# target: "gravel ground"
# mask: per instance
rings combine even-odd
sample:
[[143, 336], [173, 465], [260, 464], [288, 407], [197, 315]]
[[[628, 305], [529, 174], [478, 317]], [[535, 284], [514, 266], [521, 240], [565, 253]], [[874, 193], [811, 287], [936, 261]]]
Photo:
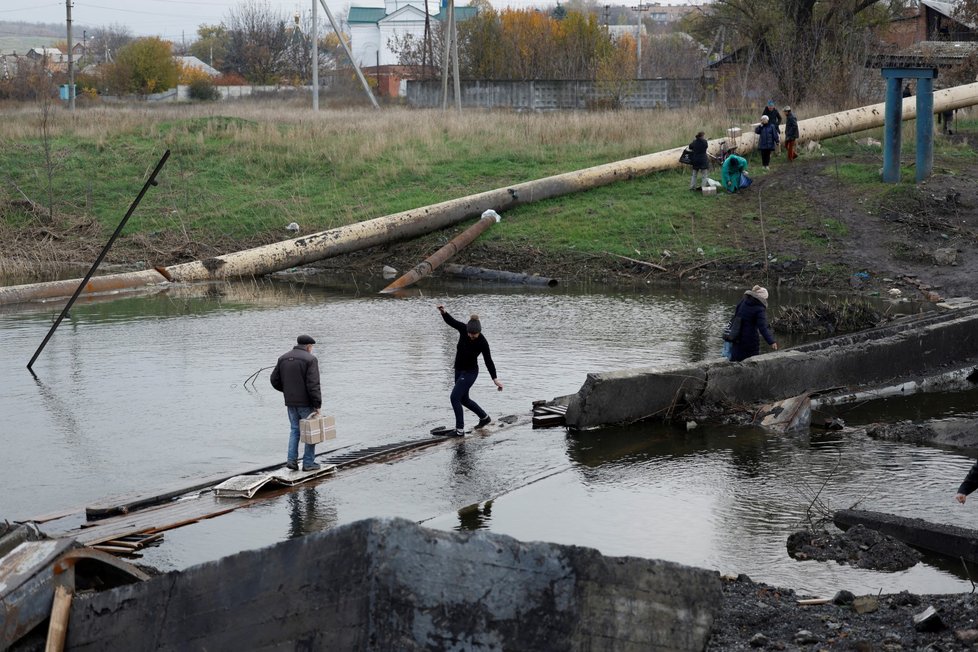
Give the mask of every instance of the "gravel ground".
[[[841, 650], [874, 651], [923, 650], [933, 651], [972, 650], [978, 648], [978, 594], [919, 595], [906, 593], [856, 597], [841, 591], [833, 603], [818, 605], [799, 605], [798, 600], [803, 598], [790, 589], [780, 589], [752, 582], [747, 576], [723, 578], [724, 601], [707, 649], [719, 651], [754, 650]], [[927, 611], [932, 606], [937, 616], [916, 626], [915, 617]]]

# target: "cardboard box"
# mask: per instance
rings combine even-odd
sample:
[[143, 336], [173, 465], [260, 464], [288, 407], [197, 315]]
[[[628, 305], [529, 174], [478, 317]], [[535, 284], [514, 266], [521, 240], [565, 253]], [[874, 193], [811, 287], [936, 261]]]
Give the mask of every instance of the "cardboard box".
[[300, 441], [305, 444], [318, 444], [324, 441], [336, 438], [335, 421], [334, 417], [320, 414], [317, 414], [308, 418], [300, 420]]

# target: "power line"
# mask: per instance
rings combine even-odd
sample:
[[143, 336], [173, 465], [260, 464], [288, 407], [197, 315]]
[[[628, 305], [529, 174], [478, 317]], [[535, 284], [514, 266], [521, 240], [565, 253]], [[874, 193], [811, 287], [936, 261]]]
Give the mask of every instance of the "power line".
[[55, 3], [51, 4], [41, 5], [36, 5], [25, 7], [12, 9], [8, 9], [0, 10], [0, 13], [7, 13], [23, 11], [31, 11], [42, 8], [54, 7], [58, 7], [63, 6], [63, 3]]
[[76, 3], [75, 7], [88, 7], [118, 12], [144, 15], [155, 16], [170, 18], [179, 18], [180, 16], [170, 13], [162, 13], [148, 12], [136, 10], [116, 8], [86, 3], [78, 4]]

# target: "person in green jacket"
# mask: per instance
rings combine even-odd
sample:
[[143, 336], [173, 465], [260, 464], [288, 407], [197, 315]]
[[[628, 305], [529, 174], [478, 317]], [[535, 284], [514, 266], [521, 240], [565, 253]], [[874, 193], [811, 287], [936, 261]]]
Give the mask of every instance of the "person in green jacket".
[[722, 165], [722, 183], [728, 192], [734, 193], [740, 189], [742, 181], [742, 177], [747, 168], [748, 164], [746, 159], [734, 154], [730, 154], [725, 160]]

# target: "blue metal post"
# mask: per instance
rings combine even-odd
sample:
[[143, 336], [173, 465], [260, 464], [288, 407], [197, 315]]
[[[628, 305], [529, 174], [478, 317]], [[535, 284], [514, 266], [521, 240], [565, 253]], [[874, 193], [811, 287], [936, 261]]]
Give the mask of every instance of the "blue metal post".
[[931, 175], [933, 168], [933, 146], [934, 142], [933, 127], [934, 120], [933, 109], [933, 79], [929, 77], [924, 77], [917, 80], [917, 88], [916, 107], [917, 111], [916, 124], [916, 179], [918, 183]]
[[900, 179], [900, 165], [902, 110], [902, 89], [903, 79], [899, 77], [887, 77], [883, 154], [883, 181], [887, 183], [898, 183]]

